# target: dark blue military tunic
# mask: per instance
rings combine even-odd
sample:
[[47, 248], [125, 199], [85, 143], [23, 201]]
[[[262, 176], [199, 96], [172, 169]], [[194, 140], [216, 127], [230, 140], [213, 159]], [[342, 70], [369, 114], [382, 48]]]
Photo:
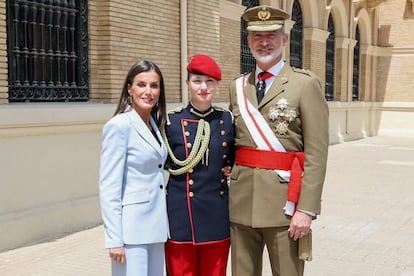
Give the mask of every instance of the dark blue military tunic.
[[[227, 179], [223, 172], [223, 168], [233, 164], [234, 156], [234, 132], [231, 112], [215, 107], [203, 112], [198, 111], [190, 104], [185, 108], [176, 110], [169, 113], [169, 122], [166, 127], [166, 134], [170, 146], [178, 160], [185, 160], [191, 152], [197, 131], [199, 119], [203, 119], [209, 123], [211, 130], [209, 146], [201, 161], [193, 168], [180, 175], [170, 175], [167, 188], [167, 204], [171, 236], [172, 241], [200, 243], [214, 241], [218, 241], [229, 238], [228, 187]], [[180, 168], [169, 158], [166, 166], [175, 169]]]

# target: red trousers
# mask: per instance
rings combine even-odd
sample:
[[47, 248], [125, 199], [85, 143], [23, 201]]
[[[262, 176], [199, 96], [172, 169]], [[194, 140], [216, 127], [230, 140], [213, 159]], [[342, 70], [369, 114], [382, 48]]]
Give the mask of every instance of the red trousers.
[[182, 243], [167, 240], [165, 253], [168, 276], [225, 276], [230, 245], [230, 239], [222, 241], [203, 244]]

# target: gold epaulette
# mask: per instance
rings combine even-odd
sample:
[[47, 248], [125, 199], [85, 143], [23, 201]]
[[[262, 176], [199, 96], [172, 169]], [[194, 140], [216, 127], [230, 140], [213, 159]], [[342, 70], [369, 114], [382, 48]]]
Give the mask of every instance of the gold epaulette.
[[218, 111], [227, 111], [229, 110], [225, 108], [220, 106], [214, 105], [213, 104], [213, 108]]
[[233, 123], [234, 119], [232, 112], [228, 109], [220, 106], [217, 106], [213, 105], [213, 108], [218, 111], [226, 112], [230, 113], [232, 120]]
[[312, 76], [314, 74], [309, 70], [301, 68], [298, 68], [292, 67], [292, 69], [295, 73], [296, 72], [308, 75], [308, 76]]
[[[168, 115], [177, 113], [181, 113], [183, 109], [183, 106], [178, 106], [180, 107], [177, 107], [173, 109], [168, 111]], [[171, 125], [171, 120], [170, 122], [169, 116], [167, 116], [167, 120], [166, 125], [169, 126]]]
[[178, 106], [180, 107], [177, 107], [173, 109], [168, 111], [168, 114], [171, 114], [178, 113], [182, 112], [183, 108], [183, 106]]

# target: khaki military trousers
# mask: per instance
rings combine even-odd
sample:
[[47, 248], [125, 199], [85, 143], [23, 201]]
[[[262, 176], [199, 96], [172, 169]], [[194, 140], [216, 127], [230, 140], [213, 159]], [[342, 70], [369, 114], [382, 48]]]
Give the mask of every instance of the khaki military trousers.
[[298, 258], [298, 242], [290, 238], [288, 234], [288, 227], [257, 228], [231, 223], [231, 262], [232, 276], [262, 276], [262, 263], [264, 247], [266, 245], [268, 252], [273, 276], [302, 276], [304, 269], [304, 262]]

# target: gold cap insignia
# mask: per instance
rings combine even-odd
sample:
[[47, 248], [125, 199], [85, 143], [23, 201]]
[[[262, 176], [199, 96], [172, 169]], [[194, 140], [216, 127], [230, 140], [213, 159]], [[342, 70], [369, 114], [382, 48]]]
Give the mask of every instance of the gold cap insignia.
[[264, 21], [270, 19], [271, 15], [270, 11], [265, 7], [263, 7], [262, 10], [259, 10], [257, 15], [259, 19]]

